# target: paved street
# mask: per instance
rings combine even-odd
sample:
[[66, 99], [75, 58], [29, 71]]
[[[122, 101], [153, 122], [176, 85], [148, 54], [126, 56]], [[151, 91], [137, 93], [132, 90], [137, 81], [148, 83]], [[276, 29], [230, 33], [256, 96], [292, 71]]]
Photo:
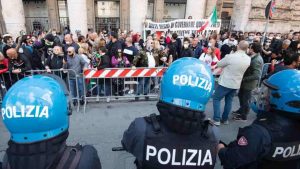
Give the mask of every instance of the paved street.
[[[122, 152], [112, 152], [111, 148], [115, 146], [120, 146], [120, 142], [123, 132], [136, 117], [148, 115], [152, 113], [158, 113], [156, 106], [156, 101], [150, 101], [146, 102], [140, 101], [142, 102], [123, 102], [119, 103], [115, 102], [108, 103], [89, 103], [86, 114], [74, 112], [71, 118], [70, 135], [68, 141], [69, 144], [75, 144], [78, 142], [82, 144], [90, 144], [95, 146], [101, 159], [103, 169], [134, 169], [133, 165], [133, 158], [128, 153]], [[250, 123], [250, 120], [248, 123], [236, 122], [230, 121], [230, 125], [219, 127], [222, 140], [227, 143], [229, 141], [235, 139], [238, 128], [246, 125]], [[0, 157], [2, 160], [3, 152], [7, 146], [7, 142], [9, 138], [8, 132], [4, 127], [2, 121], [0, 123], [0, 152], [1, 150]], [[210, 101], [207, 108], [208, 117], [212, 117], [212, 101]], [[237, 97], [235, 98], [234, 103], [233, 110], [237, 109], [238, 103]], [[250, 119], [253, 120], [256, 114], [251, 113]], [[219, 163], [215, 169], [221, 169]]]

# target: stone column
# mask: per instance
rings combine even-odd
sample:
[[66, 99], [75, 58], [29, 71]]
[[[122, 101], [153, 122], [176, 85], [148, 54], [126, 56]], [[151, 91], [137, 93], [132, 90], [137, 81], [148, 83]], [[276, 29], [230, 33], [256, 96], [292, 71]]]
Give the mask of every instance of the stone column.
[[143, 31], [143, 26], [146, 18], [147, 12], [147, 10], [148, 0], [130, 0], [130, 29], [134, 31], [135, 32], [140, 32], [142, 35]]
[[81, 31], [81, 34], [85, 36], [87, 33], [87, 5], [86, 0], [69, 0], [67, 1], [68, 9], [68, 13], [70, 24], [70, 29], [73, 34], [76, 35], [76, 31]]
[[164, 0], [154, 0], [154, 20], [155, 22], [159, 22], [162, 21], [164, 14]]
[[192, 16], [193, 19], [205, 19], [205, 15], [206, 3], [207, 0], [187, 0], [186, 11], [186, 17], [185, 15], [186, 20], [189, 16]]
[[130, 0], [120, 0], [120, 27], [122, 30], [126, 30], [129, 31], [130, 27]]
[[[2, 35], [6, 32], [5, 25], [3, 18], [2, 12], [0, 12], [0, 34], [2, 34]], [[2, 11], [2, 6], [0, 1], [0, 11]]]
[[89, 29], [93, 29], [95, 32], [95, 1], [93, 0], [86, 0], [87, 4], [87, 25]]
[[23, 4], [22, 0], [1, 0], [2, 8], [2, 12], [3, 18], [7, 32], [13, 35], [14, 39], [15, 38], [20, 35], [19, 34], [21, 30], [26, 31], [25, 22], [25, 18]]
[[61, 30], [60, 30], [59, 13], [58, 7], [58, 3], [57, 0], [46, 0], [47, 5], [48, 9], [49, 26], [49, 28], [54, 29], [56, 29], [58, 31], [63, 31]]
[[217, 0], [207, 0], [206, 8], [205, 17], [208, 18], [212, 12], [214, 7], [217, 5]]
[[246, 24], [247, 26], [249, 16], [251, 9], [252, 0], [235, 0], [235, 3], [233, 9], [233, 13], [231, 19], [231, 21], [232, 29], [236, 31], [244, 31], [245, 29]]

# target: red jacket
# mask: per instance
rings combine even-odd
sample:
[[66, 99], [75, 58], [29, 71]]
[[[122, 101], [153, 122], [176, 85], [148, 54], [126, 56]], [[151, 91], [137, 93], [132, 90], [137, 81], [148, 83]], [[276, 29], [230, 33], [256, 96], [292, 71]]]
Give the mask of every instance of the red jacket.
[[[214, 52], [216, 56], [218, 59], [219, 60], [221, 60], [221, 53], [219, 48], [215, 48]], [[206, 53], [208, 48], [206, 46], [203, 50], [203, 52], [205, 52]]]
[[0, 61], [0, 74], [2, 74], [8, 71], [8, 59], [5, 58], [3, 61]]

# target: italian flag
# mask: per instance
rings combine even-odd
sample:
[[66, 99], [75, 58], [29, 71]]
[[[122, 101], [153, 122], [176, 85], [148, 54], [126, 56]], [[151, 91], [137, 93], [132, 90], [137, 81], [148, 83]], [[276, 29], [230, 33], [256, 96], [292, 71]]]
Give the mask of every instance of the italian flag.
[[216, 24], [218, 19], [217, 15], [217, 11], [216, 6], [215, 6], [212, 13], [208, 19], [205, 23], [205, 24], [201, 26], [201, 28], [197, 31], [198, 33], [203, 31], [204, 30], [209, 26], [214, 25]]

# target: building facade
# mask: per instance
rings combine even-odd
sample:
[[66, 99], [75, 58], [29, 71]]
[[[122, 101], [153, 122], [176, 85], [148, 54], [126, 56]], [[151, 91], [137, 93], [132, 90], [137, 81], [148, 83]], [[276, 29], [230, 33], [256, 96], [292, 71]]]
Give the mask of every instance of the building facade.
[[[36, 30], [44, 30], [55, 29], [62, 32], [66, 26], [74, 33], [79, 31], [83, 34], [87, 34], [89, 28], [96, 31], [106, 30], [109, 31], [120, 28], [124, 30], [133, 30], [142, 33], [144, 20], [149, 19], [158, 22], [163, 22], [191, 17], [194, 19], [200, 19], [207, 18], [212, 11], [215, 5], [217, 5], [218, 14], [222, 21], [222, 29], [241, 31], [263, 31], [266, 21], [264, 17], [264, 11], [267, 4], [270, 0], [1, 0], [0, 7], [0, 33], [8, 32], [17, 36], [21, 30], [28, 32]], [[271, 20], [269, 30], [273, 32], [286, 32], [292, 29], [299, 30], [300, 14], [300, 3], [295, 0], [276, 0], [278, 8], [273, 19]]]

